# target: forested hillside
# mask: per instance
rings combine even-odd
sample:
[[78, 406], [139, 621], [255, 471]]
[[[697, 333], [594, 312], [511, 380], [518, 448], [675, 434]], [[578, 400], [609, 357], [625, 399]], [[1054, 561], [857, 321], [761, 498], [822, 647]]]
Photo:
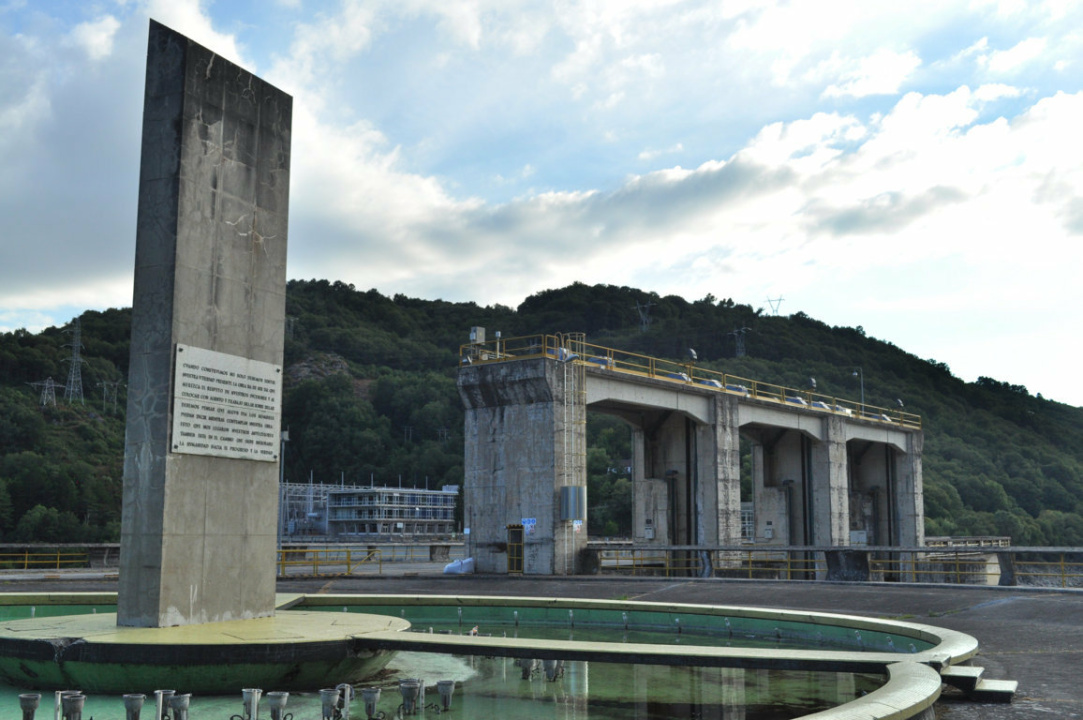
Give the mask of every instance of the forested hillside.
[[[290, 431], [285, 473], [291, 481], [366, 483], [440, 486], [462, 482], [462, 411], [455, 386], [458, 352], [472, 325], [502, 331], [503, 336], [580, 331], [593, 343], [668, 358], [683, 358], [687, 348], [696, 348], [700, 366], [801, 389], [815, 376], [819, 392], [857, 399], [860, 389], [853, 370], [860, 368], [867, 403], [893, 407], [898, 399], [924, 419], [926, 531], [929, 535], [1011, 535], [1016, 544], [1083, 545], [1083, 411], [986, 377], [969, 384], [955, 378], [945, 364], [916, 357], [857, 328], [830, 327], [800, 312], [783, 317], [712, 296], [693, 302], [625, 287], [575, 285], [530, 296], [517, 309], [386, 296], [327, 281], [292, 281], [287, 294], [286, 390], [282, 422]], [[103, 391], [127, 374], [129, 310], [114, 310], [81, 315], [84, 405], [67, 403], [58, 388], [56, 405], [40, 403], [40, 382], [50, 377], [62, 384], [68, 375], [71, 335], [58, 328], [0, 334], [0, 540], [93, 542], [118, 538], [124, 421], [124, 388], [115, 406]], [[630, 485], [625, 470], [629, 433], [617, 420], [590, 415], [588, 467], [591, 534], [622, 535], [630, 526]], [[650, 324], [645, 327], [636, 305], [649, 309]], [[735, 358], [741, 340], [746, 354]]]

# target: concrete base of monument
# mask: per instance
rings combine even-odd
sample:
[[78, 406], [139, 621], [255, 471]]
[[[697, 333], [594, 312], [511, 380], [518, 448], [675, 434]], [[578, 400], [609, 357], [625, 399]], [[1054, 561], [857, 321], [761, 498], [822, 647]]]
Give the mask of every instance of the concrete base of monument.
[[166, 688], [201, 694], [233, 694], [245, 686], [281, 690], [310, 691], [344, 682], [354, 683], [371, 677], [385, 666], [394, 652], [366, 647], [365, 636], [405, 630], [411, 624], [400, 618], [364, 614], [279, 610], [273, 617], [164, 628], [139, 628], [117, 627], [115, 613], [10, 620], [0, 623], [0, 679], [16, 687], [49, 691], [71, 687], [90, 693], [117, 693], [144, 692]]

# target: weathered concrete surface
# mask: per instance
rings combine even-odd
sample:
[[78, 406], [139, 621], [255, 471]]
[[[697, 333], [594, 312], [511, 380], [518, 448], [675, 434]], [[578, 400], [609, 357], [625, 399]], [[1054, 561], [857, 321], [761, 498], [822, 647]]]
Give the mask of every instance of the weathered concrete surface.
[[585, 407], [576, 407], [577, 371], [572, 364], [542, 359], [464, 367], [459, 372], [458, 387], [465, 406], [464, 503], [468, 550], [480, 572], [508, 572], [508, 525], [534, 519], [524, 538], [523, 572], [527, 574], [575, 574], [579, 551], [586, 546], [586, 523], [576, 533], [572, 523], [560, 518], [560, 493], [563, 486], [585, 486]]
[[[727, 545], [741, 538], [740, 445], [742, 437], [753, 442], [752, 488], [757, 543], [772, 545], [921, 544], [922, 533], [921, 431], [836, 413], [801, 403], [780, 403], [699, 383], [624, 373], [586, 363], [560, 363], [555, 357], [461, 366], [458, 387], [465, 406], [465, 504], [476, 566], [484, 572], [507, 572], [507, 525], [528, 517], [538, 520], [526, 560], [526, 573], [564, 573], [575, 564], [568, 559], [582, 544], [564, 539], [566, 528], [551, 523], [553, 499], [545, 496], [562, 485], [578, 484], [585, 451], [585, 421], [567, 419], [586, 409], [622, 418], [632, 429], [633, 536], [639, 543]], [[861, 464], [866, 455], [882, 462]]]
[[278, 464], [170, 453], [174, 352], [178, 343], [275, 364], [282, 363], [292, 98], [192, 41], [152, 21], [148, 46], [132, 324], [122, 526], [122, 558], [118, 624], [153, 627], [266, 616], [274, 611], [274, 550], [276, 541]]

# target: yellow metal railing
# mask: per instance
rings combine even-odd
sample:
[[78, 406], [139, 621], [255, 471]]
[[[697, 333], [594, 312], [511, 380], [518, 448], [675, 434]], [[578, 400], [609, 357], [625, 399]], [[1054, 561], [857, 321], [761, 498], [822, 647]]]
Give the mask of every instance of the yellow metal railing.
[[874, 577], [878, 574], [887, 580], [964, 584], [996, 584], [1000, 576], [999, 566], [994, 555], [970, 551], [923, 553], [898, 553], [892, 558], [869, 558], [870, 571]]
[[374, 549], [305, 548], [307, 549], [278, 549], [277, 554], [277, 570], [279, 578], [289, 575], [321, 576], [326, 575], [348, 575], [363, 567], [374, 567], [377, 573], [382, 573], [382, 551]]
[[705, 553], [709, 552], [712, 571], [722, 573], [728, 577], [739, 577], [753, 579], [805, 579], [826, 572], [826, 565], [822, 559], [817, 559], [817, 553], [756, 550], [714, 550], [708, 551], [637, 548], [623, 548], [603, 549], [598, 552], [601, 571], [637, 575], [700, 576], [704, 572]]
[[962, 536], [960, 537], [925, 537], [925, 547], [932, 548], [993, 548], [1002, 547], [1006, 548], [1011, 546], [1011, 536]]
[[[868, 580], [981, 585], [1000, 584], [1007, 573], [1010, 584], [1064, 588], [1083, 587], [1083, 548], [1013, 548], [1000, 545], [1001, 538], [995, 538], [996, 544], [987, 545], [981, 549], [963, 546], [958, 550], [894, 547], [845, 547], [815, 548], [756, 546], [752, 545], [720, 547], [682, 546], [650, 547], [627, 545], [591, 544], [598, 557], [598, 570], [603, 573], [663, 576], [701, 576], [707, 573], [722, 577], [767, 580], [829, 578], [830, 572], [825, 553], [838, 551], [863, 552], [868, 555]], [[1011, 566], [1001, 567], [1001, 558]]]
[[[400, 562], [430, 562], [432, 559], [430, 545], [399, 545], [383, 544], [379, 548], [383, 562], [389, 563]], [[457, 547], [449, 547], [449, 556], [462, 556], [462, 549], [461, 545]]]
[[625, 548], [603, 550], [599, 554], [600, 563], [602, 571], [615, 571], [621, 573], [630, 573], [634, 575], [651, 574], [655, 575], [663, 573], [668, 574], [671, 569], [669, 555], [664, 551], [648, 550]]
[[815, 579], [818, 575], [826, 573], [826, 563], [820, 559], [816, 552], [773, 551], [755, 550], [716, 552], [714, 566], [729, 576], [737, 575], [743, 578], [754, 579]]
[[48, 552], [21, 552], [0, 554], [0, 568], [9, 569], [58, 569], [78, 567], [83, 568], [89, 566], [89, 556], [87, 552], [76, 552], [56, 550]]
[[462, 365], [549, 357], [557, 361], [572, 362], [592, 368], [692, 385], [705, 389], [860, 419], [894, 424], [916, 429], [921, 429], [921, 415], [852, 401], [834, 396], [767, 383], [699, 367], [690, 362], [678, 362], [581, 342], [570, 343], [564, 335], [532, 335], [467, 344], [460, 347], [460, 361]]
[[1054, 585], [1064, 588], [1069, 587], [1079, 587], [1083, 578], [1083, 563], [1066, 560], [1066, 553], [1057, 553], [1058, 560], [1046, 561], [1016, 560], [1015, 574], [1017, 578], [1031, 578], [1030, 585], [1046, 585], [1052, 580]]

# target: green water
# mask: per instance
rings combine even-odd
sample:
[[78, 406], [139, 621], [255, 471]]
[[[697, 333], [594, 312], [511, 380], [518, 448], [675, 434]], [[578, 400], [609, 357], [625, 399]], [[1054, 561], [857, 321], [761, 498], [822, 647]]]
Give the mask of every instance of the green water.
[[[423, 678], [426, 686], [426, 708], [418, 716], [439, 716], [444, 720], [494, 718], [501, 720], [621, 720], [718, 719], [742, 716], [746, 720], [785, 720], [829, 708], [876, 689], [884, 681], [880, 676], [810, 672], [675, 667], [584, 662], [565, 662], [561, 676], [551, 683], [539, 665], [524, 679], [520, 662], [509, 658], [466, 657], [403, 652], [369, 685], [382, 687], [378, 711], [393, 719], [403, 699], [397, 688], [399, 678]], [[231, 697], [193, 697], [189, 720], [223, 720], [242, 711], [240, 692]], [[98, 720], [124, 720], [124, 709], [120, 697], [90, 696], [82, 717]], [[298, 720], [320, 718], [319, 693], [291, 693], [287, 709]], [[18, 717], [18, 690], [0, 685], [0, 717]], [[437, 680], [456, 680], [451, 712], [438, 712]], [[52, 720], [53, 696], [44, 696], [38, 720]], [[366, 718], [360, 695], [351, 706], [351, 718]], [[153, 718], [153, 695], [147, 691], [148, 698], [142, 717]], [[261, 718], [269, 717], [265, 700], [261, 702]]]
[[116, 605], [44, 605], [32, 606], [0, 605], [0, 621], [25, 619], [101, 613], [116, 613]]
[[805, 649], [912, 653], [932, 648], [932, 643], [917, 639], [868, 630], [803, 622], [735, 616], [682, 614], [678, 612], [600, 610], [579, 608], [574, 610], [530, 607], [414, 605], [404, 607], [359, 604], [343, 606], [303, 606], [304, 610], [366, 613], [400, 617], [409, 621], [414, 632], [466, 634], [476, 628], [478, 634], [503, 637], [721, 647], [776, 649]]
[[[383, 688], [377, 711], [394, 719], [403, 700], [397, 686], [400, 678], [423, 678], [427, 687], [427, 704], [418, 717], [439, 715], [446, 720], [489, 718], [504, 720], [661, 720], [676, 719], [721, 720], [738, 716], [748, 720], [787, 720], [836, 706], [879, 688], [886, 677], [843, 673], [640, 665], [567, 661], [555, 681], [549, 682], [540, 663], [523, 668], [516, 659], [400, 652], [370, 685]], [[476, 625], [480, 634], [537, 639], [727, 646], [753, 648], [854, 648], [853, 629], [746, 619], [647, 613], [542, 611], [537, 608], [425, 606], [403, 608], [362, 606], [305, 608], [311, 610], [368, 612], [405, 617], [413, 623], [415, 632], [468, 632]], [[192, 698], [189, 720], [223, 720], [241, 712], [240, 688], [234, 696]], [[0, 606], [0, 620], [115, 611], [115, 606]], [[120, 697], [89, 696], [82, 717], [97, 720], [123, 720], [125, 715]], [[320, 717], [319, 693], [291, 693], [288, 708], [296, 720], [314, 720]], [[0, 718], [18, 717], [18, 689], [0, 685]], [[450, 712], [439, 712], [436, 681], [451, 679], [457, 682]], [[52, 720], [53, 695], [44, 695], [37, 720]], [[131, 688], [149, 695], [142, 718], [153, 719], [153, 688]], [[882, 645], [891, 638], [868, 632], [860, 642]], [[366, 719], [359, 693], [352, 706], [351, 718]], [[264, 699], [260, 718], [270, 717]], [[339, 680], [327, 678], [327, 686], [335, 686]]]

